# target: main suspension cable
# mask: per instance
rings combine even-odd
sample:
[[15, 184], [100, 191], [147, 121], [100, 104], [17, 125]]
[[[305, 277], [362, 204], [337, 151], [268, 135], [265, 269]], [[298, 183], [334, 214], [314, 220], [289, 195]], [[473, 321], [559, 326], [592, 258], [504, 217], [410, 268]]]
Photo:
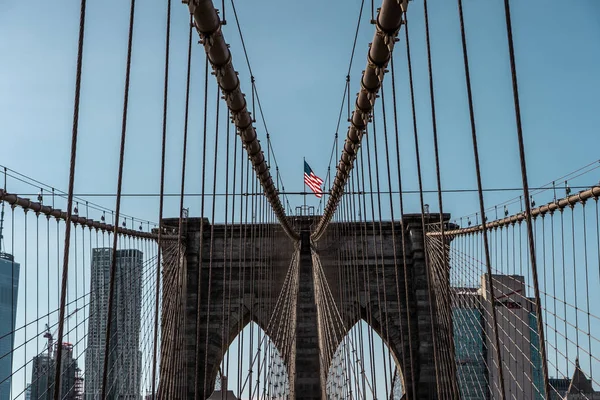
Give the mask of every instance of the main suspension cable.
[[371, 115], [376, 96], [383, 80], [385, 71], [390, 58], [396, 38], [402, 24], [402, 15], [406, 12], [408, 1], [404, 0], [400, 3], [395, 0], [384, 0], [378, 15], [374, 37], [368, 53], [368, 60], [366, 69], [363, 73], [361, 84], [361, 89], [357, 96], [356, 107], [351, 119], [351, 124], [348, 130], [347, 137], [328, 201], [321, 218], [311, 237], [313, 241], [318, 241], [325, 231], [334, 214], [342, 196], [352, 168], [367, 123]]
[[240, 89], [240, 82], [231, 62], [231, 53], [224, 39], [221, 28], [221, 21], [211, 0], [203, 0], [199, 1], [188, 1], [188, 7], [196, 23], [196, 27], [206, 51], [207, 57], [214, 69], [218, 84], [224, 96], [234, 122], [256, 174], [259, 179], [264, 192], [287, 235], [293, 240], [299, 240], [299, 235], [292, 228], [287, 219], [285, 210], [280, 200], [253, 125], [253, 120], [247, 108], [247, 103]]

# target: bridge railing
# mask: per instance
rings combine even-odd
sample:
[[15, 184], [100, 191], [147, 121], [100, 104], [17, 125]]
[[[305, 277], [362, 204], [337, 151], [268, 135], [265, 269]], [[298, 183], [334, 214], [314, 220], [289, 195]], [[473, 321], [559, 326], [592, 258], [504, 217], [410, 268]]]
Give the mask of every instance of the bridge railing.
[[[0, 331], [0, 395], [9, 399], [38, 398], [54, 398], [55, 374], [60, 365], [60, 396], [81, 400], [86, 395], [100, 396], [104, 371], [104, 361], [108, 360], [107, 387], [108, 393], [136, 396], [151, 390], [152, 365], [161, 361], [153, 358], [154, 334], [155, 325], [161, 323], [155, 317], [156, 295], [173, 283], [157, 283], [158, 258], [157, 231], [151, 222], [125, 216], [116, 222], [110, 210], [78, 198], [71, 219], [72, 227], [68, 277], [66, 284], [65, 319], [60, 321], [60, 296], [62, 289], [63, 245], [66, 228], [66, 195], [38, 182], [33, 182], [8, 169], [6, 189], [0, 189], [1, 228], [0, 251], [0, 293], [2, 304]], [[111, 330], [107, 333], [108, 282], [115, 281], [115, 311]], [[170, 231], [163, 235], [166, 245], [165, 255], [177, 251], [177, 235]], [[116, 274], [111, 277], [112, 239], [116, 230], [118, 237]], [[64, 329], [63, 343], [58, 343], [57, 329], [62, 322]], [[23, 191], [25, 195], [10, 193], [11, 189]], [[163, 268], [179, 268], [164, 263]], [[159, 311], [163, 306], [159, 298]]]
[[[426, 243], [433, 271], [437, 278], [436, 292], [451, 304], [450, 316], [452, 320], [458, 379], [463, 396], [484, 395], [490, 391], [498, 393], [498, 385], [494, 383], [500, 364], [504, 370], [505, 392], [518, 398], [544, 398], [544, 386], [530, 256], [528, 252], [524, 212], [487, 222], [493, 275], [491, 289], [487, 284], [481, 225], [461, 227], [446, 227], [446, 243], [442, 243], [438, 225], [430, 225]], [[600, 315], [595, 306], [600, 299], [600, 231], [598, 205], [600, 186], [595, 186], [532, 209], [536, 257], [539, 267], [540, 297], [551, 390], [556, 396], [566, 396], [562, 387], [574, 386], [571, 392], [592, 396], [600, 383], [600, 361], [595, 350], [600, 344]], [[493, 330], [499, 331], [501, 361], [494, 357]], [[441, 255], [448, 251], [448, 271], [444, 270]], [[496, 309], [498, 318], [495, 326], [491, 317], [492, 307]], [[448, 289], [439, 282], [448, 282]]]

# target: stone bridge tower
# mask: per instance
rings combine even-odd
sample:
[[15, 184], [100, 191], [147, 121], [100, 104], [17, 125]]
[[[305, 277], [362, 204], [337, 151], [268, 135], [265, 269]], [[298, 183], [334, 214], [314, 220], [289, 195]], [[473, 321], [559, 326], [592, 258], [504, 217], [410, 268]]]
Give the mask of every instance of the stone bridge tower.
[[[437, 394], [429, 295], [425, 261], [424, 239], [420, 214], [405, 215], [403, 223], [377, 222], [342, 224], [331, 223], [326, 234], [315, 244], [310, 242], [310, 229], [319, 217], [290, 217], [301, 236], [300, 242], [294, 245], [277, 224], [268, 224], [277, 239], [269, 241], [262, 239], [248, 240], [249, 230], [268, 228], [260, 225], [211, 225], [207, 219], [191, 218], [187, 220], [181, 276], [182, 297], [181, 342], [178, 346], [169, 345], [170, 327], [163, 326], [159, 389], [180, 392], [185, 399], [194, 399], [195, 392], [211, 394], [224, 353], [235, 338], [250, 321], [257, 323], [270, 337], [274, 337], [269, 321], [286, 276], [296, 246], [300, 247], [299, 280], [297, 303], [295, 357], [286, 360], [292, 391], [297, 399], [320, 399], [325, 397], [325, 386], [320, 368], [315, 297], [312, 270], [311, 247], [318, 254], [337, 307], [345, 321], [346, 332], [361, 319], [368, 321], [389, 347], [401, 376], [406, 399], [412, 399], [412, 392], [416, 390], [418, 399], [437, 399]], [[440, 322], [434, 307], [434, 331], [439, 333], [438, 341], [451, 340], [448, 325]], [[349, 279], [360, 279], [359, 295], [350, 297], [344, 284]], [[360, 262], [349, 265], [339, 262], [339, 252], [353, 253]], [[270, 252], [271, 268], [267, 269], [257, 253], [261, 248]], [[173, 369], [172, 357], [185, 361], [182, 367]], [[439, 222], [439, 214], [427, 216], [427, 223]], [[401, 234], [403, 228], [406, 241], [404, 258], [402, 254]], [[166, 219], [165, 226], [178, 226], [178, 219]], [[196, 336], [198, 311], [201, 317], [200, 338]], [[403, 259], [406, 259], [406, 274], [408, 281], [405, 286]], [[198, 271], [200, 264], [202, 285], [198, 287]], [[207, 377], [196, 382], [196, 367], [200, 370], [199, 377]], [[173, 311], [163, 305], [162, 315]], [[211, 276], [210, 300], [208, 296], [209, 272]], [[214, 252], [210, 258], [211, 231]], [[331, 360], [335, 354], [326, 354], [324, 359]], [[201, 309], [197, 308], [199, 292]], [[343, 335], [335, 339], [341, 344]], [[200, 234], [203, 238], [200, 252]], [[225, 317], [225, 306], [229, 311]]]

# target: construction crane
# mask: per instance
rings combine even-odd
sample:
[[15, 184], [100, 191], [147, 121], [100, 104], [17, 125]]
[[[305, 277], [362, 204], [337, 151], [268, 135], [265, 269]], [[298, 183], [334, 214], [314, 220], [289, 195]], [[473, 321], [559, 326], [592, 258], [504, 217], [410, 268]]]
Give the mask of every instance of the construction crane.
[[[50, 328], [48, 324], [44, 324], [46, 329], [44, 334], [43, 337], [47, 339], [48, 353], [49, 358], [51, 359], [53, 358], [53, 354], [54, 336], [58, 330], [58, 326], [53, 333], [50, 332]], [[77, 308], [69, 314], [65, 319], [65, 322], [75, 314], [79, 309]]]

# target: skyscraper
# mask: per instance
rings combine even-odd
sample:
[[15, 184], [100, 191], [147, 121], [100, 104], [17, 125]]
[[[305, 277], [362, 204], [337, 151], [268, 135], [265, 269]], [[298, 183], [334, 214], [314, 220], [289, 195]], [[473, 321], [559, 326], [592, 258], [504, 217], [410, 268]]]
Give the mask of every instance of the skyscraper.
[[[532, 300], [526, 297], [524, 277], [516, 275], [493, 275], [495, 302], [501, 347], [500, 355], [503, 359], [505, 388], [507, 393], [516, 394], [517, 398], [525, 400], [535, 400], [542, 399], [543, 386], [541, 372], [541, 358], [539, 354], [539, 337], [537, 333], [537, 323]], [[454, 288], [452, 311], [454, 322], [454, 332], [457, 373], [462, 398], [473, 400], [485, 400], [499, 397], [498, 388], [492, 383], [497, 382], [499, 374], [492, 340], [493, 336], [491, 317], [492, 313], [492, 305], [490, 301], [486, 275], [481, 275], [481, 288]], [[523, 371], [516, 379], [512, 379], [509, 372], [514, 370]]]
[[19, 280], [20, 265], [14, 261], [14, 257], [10, 254], [2, 252], [0, 247], [0, 383], [0, 400], [9, 400], [10, 396], [12, 367], [12, 356], [14, 341], [14, 333], [16, 321], [16, 316]]
[[462, 400], [484, 400], [490, 397], [482, 397], [482, 393], [486, 393], [488, 385], [486, 361], [487, 357], [487, 345], [482, 328], [484, 324], [482, 311], [479, 306], [479, 289], [465, 288], [458, 288], [453, 296], [452, 310], [455, 347], [456, 368]]
[[[140, 399], [141, 355], [139, 344], [141, 317], [141, 296], [143, 253], [138, 250], [129, 249], [116, 251], [116, 268], [110, 345], [108, 361], [107, 391], [109, 399]], [[85, 357], [85, 400], [96, 400], [101, 398], [108, 312], [110, 269], [113, 249], [109, 248], [93, 249], [91, 266], [90, 313], [88, 331], [88, 342]]]

